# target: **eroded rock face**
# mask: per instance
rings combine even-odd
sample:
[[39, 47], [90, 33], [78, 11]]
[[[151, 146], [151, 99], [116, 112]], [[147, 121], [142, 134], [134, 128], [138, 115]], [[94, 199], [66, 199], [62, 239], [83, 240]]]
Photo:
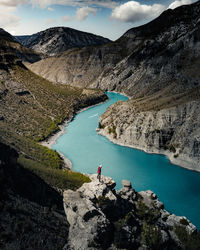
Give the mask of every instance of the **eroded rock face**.
[[[177, 216], [166, 211], [162, 202], [160, 202], [155, 194], [150, 190], [137, 193], [132, 187], [131, 183], [126, 180], [122, 181], [123, 188], [117, 192], [114, 188], [116, 184], [111, 178], [102, 176], [100, 183], [96, 175], [90, 175], [91, 182], [83, 184], [83, 186], [76, 191], [66, 190], [64, 193], [64, 206], [67, 219], [70, 225], [68, 243], [65, 247], [65, 249], [117, 249], [155, 249], [155, 247], [162, 247], [165, 249], [173, 249], [170, 247], [178, 247], [182, 248], [183, 244], [179, 238], [179, 236], [176, 232], [176, 227], [180, 227], [189, 235], [195, 234], [197, 228], [184, 217]], [[149, 242], [149, 237], [157, 237], [157, 241], [153, 242]]]
[[151, 153], [162, 153], [168, 155], [172, 162], [181, 166], [200, 171], [199, 165], [200, 161], [199, 152], [200, 154], [200, 119], [199, 115], [200, 109], [200, 105], [199, 101], [193, 101], [183, 105], [179, 105], [165, 109], [152, 111], [153, 110], [145, 111], [139, 111], [134, 104], [122, 102], [112, 106], [101, 116], [100, 125], [103, 129], [99, 130], [101, 134], [106, 136], [111, 140], [119, 144], [133, 147], [144, 150]]

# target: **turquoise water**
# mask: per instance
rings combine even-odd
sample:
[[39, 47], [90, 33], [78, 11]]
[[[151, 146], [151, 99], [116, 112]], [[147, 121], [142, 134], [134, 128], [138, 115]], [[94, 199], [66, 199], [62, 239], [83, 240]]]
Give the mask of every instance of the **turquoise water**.
[[167, 210], [178, 215], [184, 215], [200, 229], [200, 173], [187, 170], [171, 164], [165, 156], [152, 154], [148, 154], [142, 151], [126, 147], [119, 146], [114, 144], [104, 137], [97, 134], [96, 129], [98, 125], [98, 118], [109, 106], [119, 100], [127, 100], [126, 96], [108, 92], [109, 101], [86, 110], [78, 114], [70, 124], [66, 127], [66, 133], [60, 137], [52, 148], [62, 153], [71, 160], [73, 166], [73, 170], [79, 171], [83, 173], [97, 173], [98, 164], [103, 164], [102, 174], [113, 178], [117, 183], [117, 189], [121, 188], [121, 180], [126, 179], [131, 181], [134, 188], [138, 191], [150, 189], [157, 194], [160, 200], [164, 203]]

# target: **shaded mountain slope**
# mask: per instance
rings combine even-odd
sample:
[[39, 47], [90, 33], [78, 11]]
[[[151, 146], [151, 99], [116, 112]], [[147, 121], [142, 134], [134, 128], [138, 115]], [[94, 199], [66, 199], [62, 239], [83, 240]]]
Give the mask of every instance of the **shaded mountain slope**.
[[0, 143], [0, 186], [1, 190], [0, 199], [0, 249], [40, 249], [44, 248], [49, 249], [62, 249], [67, 242], [68, 228], [69, 227], [64, 213], [62, 202], [62, 195], [61, 195], [34, 174], [17, 164], [18, 153], [16, 151], [4, 144]]
[[10, 63], [18, 64], [20, 60], [31, 63], [41, 60], [44, 56], [30, 49], [24, 47], [19, 43], [15, 41], [11, 35], [2, 29], [0, 29], [0, 47], [1, 63], [1, 67], [6, 68], [7, 61], [9, 61], [11, 62]]
[[63, 27], [56, 27], [54, 28], [50, 28], [46, 30], [37, 33], [29, 36], [17, 36], [15, 37], [17, 41], [18, 41], [23, 45], [28, 48], [30, 48], [40, 53], [43, 53], [49, 55], [56, 55], [61, 52], [65, 51], [71, 48], [80, 48], [85, 46], [96, 45], [102, 45], [107, 43], [111, 41], [110, 40], [106, 38], [89, 33], [79, 31], [71, 28]]

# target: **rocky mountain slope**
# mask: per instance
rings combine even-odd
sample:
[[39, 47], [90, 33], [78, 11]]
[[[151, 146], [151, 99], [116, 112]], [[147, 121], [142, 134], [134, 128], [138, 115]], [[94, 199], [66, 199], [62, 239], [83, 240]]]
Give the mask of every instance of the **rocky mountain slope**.
[[30, 69], [46, 78], [58, 83], [63, 82], [76, 86], [83, 86], [97, 87], [104, 90], [111, 90], [121, 92], [130, 96], [131, 100], [126, 103], [115, 104], [102, 118], [99, 125], [105, 130], [100, 132], [118, 143], [135, 147], [151, 152], [163, 153], [170, 156], [171, 161], [182, 166], [200, 171], [199, 167], [200, 157], [200, 143], [199, 132], [200, 122], [198, 117], [200, 97], [200, 73], [199, 69], [200, 63], [200, 1], [193, 4], [179, 7], [173, 10], [168, 10], [161, 14], [158, 18], [143, 26], [131, 29], [115, 42], [100, 47], [70, 51], [55, 58], [45, 59], [30, 65]]
[[63, 27], [53, 27], [55, 28], [50, 28], [32, 35], [26, 36], [15, 36], [16, 40], [26, 47], [34, 50], [40, 53], [43, 53], [49, 55], [49, 56], [56, 55], [61, 52], [65, 51], [71, 48], [79, 48], [87, 46], [96, 45], [102, 45], [110, 42], [110, 40], [106, 38], [89, 33], [79, 31], [71, 28]]
[[190, 223], [185, 217], [181, 217], [171, 214], [164, 209], [164, 205], [160, 202], [155, 194], [150, 190], [137, 193], [132, 187], [129, 181], [122, 181], [123, 187], [120, 191], [115, 190], [116, 183], [110, 178], [102, 176], [101, 182], [97, 179], [97, 175], [90, 175], [92, 182], [83, 184], [77, 191], [67, 190], [64, 193], [64, 209], [70, 226], [69, 233], [68, 242], [65, 249], [71, 249], [75, 250], [82, 249], [132, 249], [198, 249], [200, 240], [199, 234], [197, 232], [195, 226]]

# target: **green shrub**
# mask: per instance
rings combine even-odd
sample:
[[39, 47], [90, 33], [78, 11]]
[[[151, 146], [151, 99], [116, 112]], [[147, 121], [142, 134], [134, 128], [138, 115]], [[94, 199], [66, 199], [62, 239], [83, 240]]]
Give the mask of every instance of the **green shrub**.
[[155, 227], [155, 225], [145, 223], [147, 222], [145, 221], [144, 221], [142, 229], [142, 231], [141, 235], [143, 243], [149, 248], [147, 249], [161, 249], [159, 248], [163, 245], [161, 233], [159, 228]]
[[160, 209], [156, 208], [150, 208], [146, 206], [144, 202], [140, 199], [139, 199], [137, 203], [137, 207], [136, 212], [137, 216], [142, 220], [144, 220], [148, 223], [153, 224], [158, 218], [160, 214]]
[[115, 139], [117, 136], [116, 130], [116, 126], [114, 124], [112, 127], [108, 127], [108, 132], [110, 135], [112, 132]]
[[109, 198], [108, 198], [104, 196], [99, 196], [97, 200], [97, 203], [99, 207], [101, 207], [105, 206], [110, 202]]

